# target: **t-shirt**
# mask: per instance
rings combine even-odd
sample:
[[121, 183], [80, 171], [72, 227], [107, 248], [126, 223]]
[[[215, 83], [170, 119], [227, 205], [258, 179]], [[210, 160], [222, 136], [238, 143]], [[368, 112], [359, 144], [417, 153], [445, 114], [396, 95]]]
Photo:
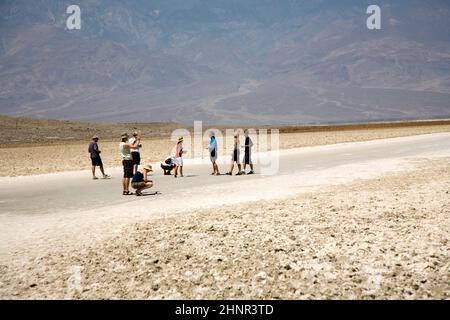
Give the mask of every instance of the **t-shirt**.
[[235, 153], [239, 154], [240, 150], [240, 144], [239, 140], [238, 140], [235, 145], [234, 147], [233, 154], [237, 154]]
[[100, 156], [99, 148], [97, 143], [93, 141], [89, 144], [88, 151], [90, 154], [91, 158], [99, 158]]
[[133, 159], [131, 153], [130, 148], [124, 146], [127, 144], [125, 142], [121, 142], [119, 146], [120, 153], [122, 158], [122, 160], [131, 160]]
[[142, 173], [138, 171], [133, 175], [132, 182], [133, 183], [137, 183], [142, 182], [144, 181], [144, 177]]
[[[135, 143], [136, 139], [135, 137], [131, 137], [128, 142], [128, 143], [133, 144]], [[139, 147], [135, 149], [130, 149], [131, 152], [140, 152], [140, 148]]]
[[216, 158], [217, 148], [217, 143], [215, 139], [213, 140], [211, 140], [210, 143], [209, 148], [210, 156], [214, 158], [215, 156]]
[[251, 139], [249, 138], [251, 137], [246, 137], [245, 142], [245, 152], [248, 153], [249, 153], [251, 148], [253, 145], [253, 143]]

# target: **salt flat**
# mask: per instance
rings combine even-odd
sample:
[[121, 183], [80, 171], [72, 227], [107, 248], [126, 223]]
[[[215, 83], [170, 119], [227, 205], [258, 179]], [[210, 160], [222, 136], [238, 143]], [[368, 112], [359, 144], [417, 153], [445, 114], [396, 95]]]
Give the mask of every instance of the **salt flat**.
[[[120, 168], [113, 169], [111, 180], [91, 181], [88, 170], [31, 176], [0, 178], [0, 265], [2, 272], [0, 296], [46, 298], [66, 296], [67, 267], [80, 265], [88, 271], [85, 276], [86, 293], [74, 295], [80, 298], [116, 297], [121, 298], [221, 298], [234, 297], [287, 298], [342, 297], [346, 298], [409, 297], [447, 297], [449, 292], [443, 275], [448, 274], [449, 201], [447, 172], [450, 155], [450, 132], [425, 135], [285, 150], [279, 151], [279, 172], [274, 175], [257, 174], [253, 176], [210, 176], [207, 160], [196, 159], [186, 161], [186, 177], [176, 179], [156, 173], [153, 178], [158, 195], [142, 197], [123, 197], [120, 193]], [[373, 246], [384, 252], [386, 246], [402, 246], [401, 256], [411, 261], [399, 283], [392, 277], [384, 282], [392, 284], [377, 294], [371, 281], [392, 272], [398, 253], [391, 259], [367, 249]], [[324, 274], [329, 285], [313, 288], [307, 272], [300, 279], [289, 277], [274, 281], [277, 268]], [[322, 254], [357, 256], [364, 252], [356, 269], [351, 262], [316, 261], [317, 249]], [[136, 254], [143, 258], [131, 266], [122, 266], [126, 272], [120, 273], [120, 280], [115, 280], [117, 259], [124, 263]], [[135, 285], [141, 289], [124, 292], [123, 286], [128, 286], [137, 273], [150, 272], [146, 278]], [[223, 287], [213, 289], [218, 279], [233, 278], [232, 274], [241, 275], [233, 283], [232, 289]], [[420, 273], [425, 287], [404, 280], [420, 268], [427, 268]], [[156, 261], [168, 260], [157, 275], [142, 265]], [[217, 272], [203, 284], [200, 280], [206, 271], [216, 267], [217, 261], [225, 261]], [[321, 243], [332, 233], [342, 241], [338, 244]], [[257, 260], [250, 264], [253, 258], [241, 246], [248, 241]], [[193, 257], [188, 270], [182, 260], [187, 251]], [[284, 249], [285, 244], [298, 241], [296, 248]], [[189, 281], [175, 290], [173, 281]], [[339, 284], [341, 280], [352, 290], [344, 292]], [[364, 274], [348, 278], [352, 269]], [[292, 260], [300, 251], [306, 260]], [[279, 259], [280, 252], [294, 251]], [[270, 247], [260, 246], [270, 240]], [[399, 290], [404, 285], [409, 285], [408, 290]], [[392, 225], [392, 216], [399, 222]], [[222, 172], [229, 165], [222, 164]], [[189, 278], [203, 288], [196, 287]], [[265, 284], [275, 281], [270, 288]], [[40, 283], [37, 290], [34, 282]]]

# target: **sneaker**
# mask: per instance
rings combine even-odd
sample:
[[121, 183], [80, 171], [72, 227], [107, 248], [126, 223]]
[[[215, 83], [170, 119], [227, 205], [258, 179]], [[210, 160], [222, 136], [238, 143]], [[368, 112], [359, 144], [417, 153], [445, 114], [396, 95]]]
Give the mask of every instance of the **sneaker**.
[[94, 180], [98, 180], [99, 178], [95, 176], [94, 175], [92, 179]]
[[250, 175], [254, 174], [254, 171], [251, 171], [247, 174]]
[[226, 175], [228, 175], [232, 176], [232, 173], [231, 172], [227, 172]]
[[244, 174], [242, 172], [238, 172], [236, 175], [239, 176]]
[[110, 175], [105, 174], [103, 177], [103, 179], [109, 179], [110, 177]]
[[174, 178], [177, 178], [177, 175], [174, 175]]

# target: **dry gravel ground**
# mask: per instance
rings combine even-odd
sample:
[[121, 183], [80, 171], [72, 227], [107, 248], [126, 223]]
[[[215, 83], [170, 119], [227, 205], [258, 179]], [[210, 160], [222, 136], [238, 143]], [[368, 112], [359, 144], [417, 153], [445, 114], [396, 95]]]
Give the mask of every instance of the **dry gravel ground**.
[[28, 260], [15, 267], [6, 265], [0, 266], [0, 298], [143, 298], [148, 299], [199, 298], [336, 299], [450, 299], [450, 270], [449, 247], [450, 225], [450, 159], [431, 160], [424, 159], [417, 163], [417, 170], [381, 178], [325, 188], [318, 192], [301, 194], [289, 199], [244, 204], [192, 212], [187, 214], [134, 225], [117, 236], [98, 245], [86, 246], [75, 251], [55, 252]]
[[[4, 145], [0, 149], [0, 176], [20, 176], [90, 169], [90, 159], [87, 151], [89, 140], [79, 142], [67, 141], [62, 144], [46, 145], [40, 145], [36, 141], [37, 145], [17, 146], [13, 147]], [[346, 130], [336, 130], [324, 128], [322, 132], [306, 132], [284, 133], [280, 134], [280, 148], [285, 149], [348, 142], [364, 141], [442, 132], [450, 132], [450, 125], [434, 125], [413, 127], [409, 126], [403, 127], [399, 123], [399, 127]], [[159, 130], [152, 139], [152, 133], [144, 134], [143, 147], [141, 151], [142, 162], [153, 163], [161, 161], [168, 155], [170, 155], [175, 143], [166, 136], [161, 136], [161, 132], [165, 132], [173, 128], [173, 124], [165, 128], [155, 127]], [[102, 158], [106, 169], [121, 166], [121, 161], [118, 150], [119, 141], [100, 140], [99, 146], [102, 151]], [[187, 159], [191, 156], [193, 152], [188, 152]], [[240, 145], [243, 146], [243, 140]]]

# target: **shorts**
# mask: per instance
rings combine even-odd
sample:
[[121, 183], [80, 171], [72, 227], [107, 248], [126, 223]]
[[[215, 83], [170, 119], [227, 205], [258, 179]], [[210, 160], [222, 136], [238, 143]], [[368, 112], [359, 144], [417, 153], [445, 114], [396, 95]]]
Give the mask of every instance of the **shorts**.
[[181, 157], [175, 157], [174, 160], [174, 164], [177, 166], [183, 166], [183, 158]]
[[138, 152], [131, 152], [133, 160], [131, 161], [133, 161], [133, 165], [140, 165], [141, 161], [140, 153]]
[[131, 184], [132, 188], [137, 189], [141, 189], [146, 186], [146, 182], [132, 182]]
[[210, 159], [212, 163], [216, 162], [217, 158], [217, 151], [218, 150], [214, 149], [210, 152]]
[[133, 160], [124, 160], [122, 161], [124, 174], [123, 177], [126, 178], [132, 178], [133, 176]]
[[102, 161], [100, 157], [94, 157], [96, 158], [91, 158], [92, 167], [93, 166], [103, 166], [103, 165]]
[[245, 152], [244, 159], [244, 164], [246, 164], [247, 165], [252, 164], [251, 153], [252, 152]]

